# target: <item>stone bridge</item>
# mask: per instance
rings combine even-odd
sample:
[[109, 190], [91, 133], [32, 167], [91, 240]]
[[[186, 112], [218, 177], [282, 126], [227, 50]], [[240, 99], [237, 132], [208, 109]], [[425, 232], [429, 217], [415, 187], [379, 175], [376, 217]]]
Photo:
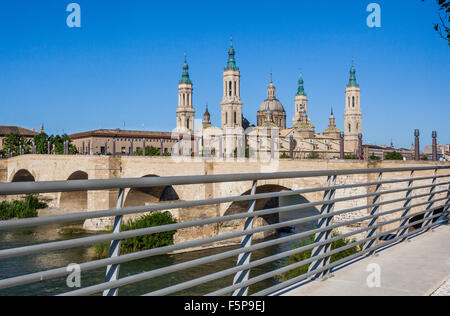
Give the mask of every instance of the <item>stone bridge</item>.
[[[425, 166], [442, 165], [446, 163], [403, 161], [383, 161], [379, 162], [336, 160], [280, 160], [275, 163], [266, 165], [256, 161], [244, 160], [209, 161], [193, 158], [184, 158], [179, 161], [175, 158], [167, 157], [127, 157], [33, 155], [25, 155], [8, 159], [0, 160], [0, 182], [40, 181], [151, 177], [201, 175], [240, 173], [274, 172], [374, 168]], [[183, 201], [242, 195], [250, 193], [252, 182], [235, 182], [140, 189], [127, 189], [125, 199], [125, 207], [139, 206], [178, 200]], [[102, 210], [116, 207], [117, 197], [117, 189], [108, 191], [97, 191], [45, 194], [40, 197], [47, 200], [52, 212], [58, 213]], [[274, 192], [324, 186], [326, 182], [326, 177], [258, 181], [257, 193]], [[220, 216], [245, 211], [248, 203], [227, 203], [204, 209], [200, 208], [180, 212], [176, 210], [171, 211], [179, 221], [184, 221], [215, 216]], [[265, 200], [258, 200], [255, 210], [310, 201], [322, 200], [324, 192], [316, 192], [281, 201], [277, 199]], [[338, 176], [336, 184], [360, 183], [378, 180], [378, 174]], [[356, 188], [337, 190], [336, 198], [349, 195], [356, 195], [374, 192], [375, 186], [365, 186]], [[371, 204], [373, 197], [337, 203], [334, 209], [341, 209]], [[409, 178], [409, 172], [384, 173], [383, 179]], [[382, 195], [381, 201], [403, 198], [407, 192]], [[205, 227], [202, 234], [211, 235], [211, 228], [217, 233], [232, 228], [223, 227]], [[383, 184], [383, 190], [393, 189], [405, 187], [405, 183]], [[88, 229], [105, 228], [102, 223], [88, 223]], [[433, 170], [416, 172], [416, 177], [433, 175]], [[276, 218], [261, 218], [259, 225], [280, 220]], [[414, 185], [424, 185], [432, 183], [431, 179], [414, 182]], [[414, 194], [429, 193], [430, 188], [416, 190]], [[401, 203], [392, 203], [387, 208], [402, 207]], [[438, 170], [438, 174], [450, 174], [448, 170]], [[362, 210], [358, 215], [363, 216], [370, 210]], [[437, 180], [439, 182], [449, 181], [447, 178]], [[427, 201], [419, 198], [416, 203]], [[341, 220], [350, 219], [343, 216]]]

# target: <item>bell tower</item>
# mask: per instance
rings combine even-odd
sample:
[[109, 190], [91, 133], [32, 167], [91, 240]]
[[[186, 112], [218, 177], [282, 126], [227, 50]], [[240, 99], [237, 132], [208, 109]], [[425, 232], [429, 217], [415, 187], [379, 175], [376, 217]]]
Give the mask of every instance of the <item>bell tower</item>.
[[182, 78], [178, 85], [178, 107], [176, 112], [177, 120], [177, 132], [183, 132], [189, 131], [192, 135], [194, 132], [194, 121], [195, 111], [192, 104], [193, 86], [189, 76], [189, 67], [187, 61], [187, 57], [185, 53], [185, 60], [183, 68]]
[[233, 46], [232, 37], [231, 40], [231, 45], [229, 49], [227, 65], [223, 73], [223, 98], [221, 104], [221, 123], [222, 129], [242, 127], [242, 106], [243, 104], [240, 97], [240, 72], [238, 67], [236, 66], [235, 53]]
[[362, 131], [362, 113], [360, 103], [360, 87], [356, 79], [356, 71], [354, 66], [354, 62], [352, 62], [352, 66], [350, 70], [350, 79], [345, 91], [346, 97], [346, 107], [344, 115], [344, 137], [345, 151], [349, 151], [356, 154], [358, 150], [358, 136]]
[[301, 72], [300, 77], [298, 83], [298, 88], [297, 93], [295, 97], [295, 114], [293, 118], [293, 124], [296, 124], [300, 119], [303, 111], [307, 113], [307, 102], [308, 104], [307, 94], [305, 93], [304, 86], [303, 74]]

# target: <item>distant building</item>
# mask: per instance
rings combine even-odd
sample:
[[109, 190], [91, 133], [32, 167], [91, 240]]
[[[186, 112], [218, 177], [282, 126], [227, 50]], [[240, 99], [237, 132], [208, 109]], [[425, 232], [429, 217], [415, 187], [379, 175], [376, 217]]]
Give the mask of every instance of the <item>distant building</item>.
[[[437, 159], [440, 160], [444, 158], [445, 152], [445, 146], [443, 145], [438, 144], [437, 147]], [[429, 159], [427, 160], [431, 160], [433, 159], [432, 150], [432, 146], [425, 146], [424, 153], [424, 155]]]
[[[32, 141], [33, 137], [39, 134], [33, 130], [30, 130], [22, 127], [14, 126], [0, 126], [0, 150], [4, 148], [4, 140], [7, 135], [12, 134], [17, 134], [21, 136], [25, 136], [27, 140], [28, 141]], [[43, 127], [41, 127], [41, 131], [43, 131]]]
[[372, 157], [378, 157], [380, 161], [381, 160], [385, 160], [387, 154], [392, 152], [396, 152], [401, 154], [406, 160], [414, 160], [414, 149], [398, 148], [391, 146], [382, 145], [382, 146], [367, 144], [368, 145], [363, 145], [364, 158], [366, 156], [369, 160], [371, 156]]
[[145, 140], [145, 147], [154, 147], [160, 149], [162, 144], [163, 152], [171, 152], [172, 148], [179, 141], [176, 139], [172, 139], [172, 133], [168, 132], [136, 131], [130, 131], [118, 129], [101, 129], [69, 135], [73, 145], [77, 148], [79, 154], [106, 155], [113, 155], [114, 148], [115, 146], [115, 154], [120, 155], [133, 155], [139, 149], [143, 149]]

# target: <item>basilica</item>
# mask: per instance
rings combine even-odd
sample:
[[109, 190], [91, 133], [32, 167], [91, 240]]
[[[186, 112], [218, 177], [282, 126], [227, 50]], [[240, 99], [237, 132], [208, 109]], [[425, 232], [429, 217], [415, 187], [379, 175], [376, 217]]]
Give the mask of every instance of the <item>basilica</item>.
[[[228, 60], [223, 73], [223, 96], [221, 104], [221, 128], [211, 125], [210, 114], [207, 107], [203, 117], [203, 124], [198, 130], [194, 130], [195, 111], [193, 105], [193, 84], [189, 75], [189, 68], [186, 57], [181, 80], [178, 85], [178, 107], [176, 112], [177, 122], [177, 132], [183, 132], [187, 131], [202, 138], [202, 147], [208, 146], [220, 151], [229, 156], [231, 151], [236, 151], [236, 142], [230, 145], [225, 143], [228, 136], [245, 134], [246, 137], [257, 136], [269, 132], [271, 138], [277, 138], [278, 150], [281, 154], [293, 154], [295, 158], [305, 158], [312, 157], [326, 159], [339, 158], [341, 139], [343, 135], [345, 154], [354, 156], [358, 150], [358, 135], [362, 133], [362, 113], [360, 105], [360, 88], [356, 79], [356, 71], [353, 64], [350, 70], [350, 78], [345, 90], [345, 99], [344, 128], [342, 132], [336, 125], [333, 110], [331, 110], [328, 127], [321, 133], [316, 130], [308, 115], [308, 97], [305, 91], [303, 75], [301, 73], [298, 82], [298, 89], [295, 95], [294, 104], [295, 113], [289, 128], [284, 105], [276, 98], [276, 88], [272, 80], [272, 75], [267, 90], [267, 96], [258, 109], [256, 116], [257, 126], [249, 127], [249, 123], [243, 116], [243, 104], [240, 94], [240, 70], [237, 66], [235, 55], [235, 51], [232, 40], [228, 53]], [[206, 137], [215, 143], [207, 145], [203, 141]]]

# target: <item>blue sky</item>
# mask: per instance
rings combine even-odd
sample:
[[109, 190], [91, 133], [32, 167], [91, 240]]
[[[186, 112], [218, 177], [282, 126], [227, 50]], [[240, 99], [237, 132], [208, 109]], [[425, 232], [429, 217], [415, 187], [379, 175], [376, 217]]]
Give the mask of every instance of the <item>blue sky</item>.
[[177, 84], [181, 77], [183, 54], [187, 51], [191, 78], [194, 84], [194, 103], [197, 118], [201, 118], [207, 101], [214, 125], [220, 125], [220, 103], [222, 96], [222, 71], [226, 63], [230, 35], [233, 35], [237, 61], [241, 71], [241, 94], [244, 105], [244, 115], [252, 123], [256, 123], [256, 111], [265, 97], [271, 71], [277, 88], [277, 97], [285, 106], [289, 124], [294, 113], [294, 101], [300, 69], [302, 70], [309, 99], [308, 113], [318, 132], [327, 128], [330, 108], [334, 108], [338, 126], [342, 128], [345, 105], [345, 89], [353, 56], [362, 93], [364, 141], [377, 144], [390, 144], [391, 138], [396, 146], [410, 146], [413, 141], [413, 129], [421, 129], [422, 144], [431, 143], [431, 131], [437, 130], [440, 143], [450, 143], [450, 91], [449, 87], [450, 65], [450, 49], [432, 28], [438, 18], [436, 2], [415, 0], [378, 1], [382, 10], [382, 28], [368, 28], [366, 6], [373, 1], [354, 0], [338, 1], [265, 1], [126, 1], [78, 0], [82, 11], [82, 28], [68, 28], [66, 6], [73, 1], [55, 0], [3, 2], [0, 14], [0, 125], [15, 125], [37, 129], [43, 123], [48, 133], [72, 133], [101, 128], [121, 128], [170, 131], [175, 127], [175, 113], [177, 105]]

